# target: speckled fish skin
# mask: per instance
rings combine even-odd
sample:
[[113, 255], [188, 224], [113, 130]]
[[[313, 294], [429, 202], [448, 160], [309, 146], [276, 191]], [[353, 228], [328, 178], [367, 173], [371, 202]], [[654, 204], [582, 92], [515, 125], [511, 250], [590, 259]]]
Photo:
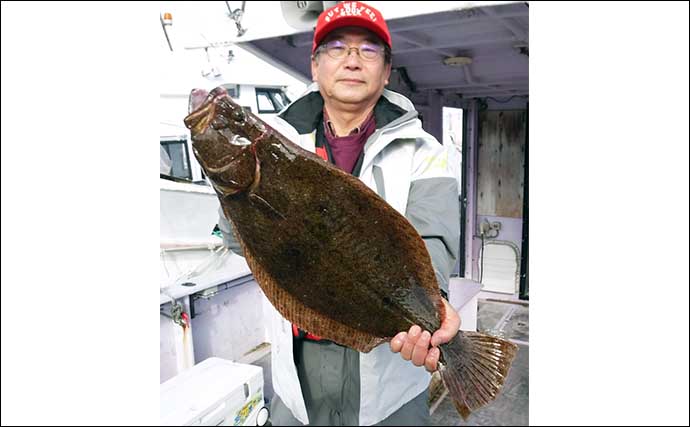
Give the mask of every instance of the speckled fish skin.
[[[432, 331], [438, 329], [444, 309], [432, 265], [422, 239], [408, 221], [359, 180], [295, 145], [265, 124], [241, 110], [226, 94], [219, 90], [211, 93], [201, 108], [203, 112], [185, 120], [192, 131], [194, 153], [216, 189], [222, 205], [254, 267], [259, 267], [255, 274], [273, 282], [311, 311], [311, 319], [297, 319], [288, 305], [281, 314], [310, 332], [364, 352], [415, 324]], [[327, 318], [347, 328], [332, 330], [322, 328], [324, 321], [318, 317]], [[238, 136], [254, 142], [249, 145], [237, 145]], [[277, 296], [266, 293], [272, 303]]]
[[[251, 270], [265, 294], [281, 315], [304, 330], [362, 352], [367, 352], [415, 324], [431, 332], [439, 329], [445, 310], [429, 255], [422, 239], [408, 221], [358, 179], [294, 144], [262, 121], [233, 102], [224, 89], [216, 87], [185, 121], [192, 134], [194, 153], [217, 193], [226, 216], [232, 223]], [[460, 332], [451, 342], [440, 346], [441, 377], [448, 388], [456, 408], [464, 418], [494, 398], [502, 386], [516, 350], [515, 344], [481, 334]]]

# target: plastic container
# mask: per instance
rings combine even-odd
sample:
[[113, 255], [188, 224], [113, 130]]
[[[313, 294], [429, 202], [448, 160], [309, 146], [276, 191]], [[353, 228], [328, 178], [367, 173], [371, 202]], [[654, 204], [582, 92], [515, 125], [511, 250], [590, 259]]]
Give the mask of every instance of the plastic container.
[[166, 426], [189, 426], [193, 425], [226, 426], [238, 425], [247, 426], [264, 425], [268, 419], [268, 409], [264, 405], [262, 368], [258, 366], [241, 364], [219, 358], [211, 357], [161, 384], [160, 389], [160, 424]]

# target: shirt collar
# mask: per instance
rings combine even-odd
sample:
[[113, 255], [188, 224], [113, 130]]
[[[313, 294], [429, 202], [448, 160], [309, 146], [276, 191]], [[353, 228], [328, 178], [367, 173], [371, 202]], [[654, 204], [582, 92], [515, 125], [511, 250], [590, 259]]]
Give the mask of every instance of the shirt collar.
[[[329, 133], [328, 137], [336, 138], [340, 136], [336, 135], [334, 127], [329, 119], [328, 114], [325, 108], [323, 110], [323, 114], [326, 131]], [[369, 121], [373, 115], [373, 109], [367, 117], [359, 126], [352, 129], [348, 135], [352, 135], [359, 134], [361, 130]]]

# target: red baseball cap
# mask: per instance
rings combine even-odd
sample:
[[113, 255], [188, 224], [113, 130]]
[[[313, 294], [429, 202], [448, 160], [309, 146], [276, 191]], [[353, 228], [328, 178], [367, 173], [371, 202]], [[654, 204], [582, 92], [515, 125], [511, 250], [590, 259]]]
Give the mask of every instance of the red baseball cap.
[[313, 44], [312, 53], [314, 53], [322, 40], [331, 32], [336, 29], [348, 26], [362, 27], [371, 31], [381, 38], [392, 49], [391, 37], [386, 23], [378, 10], [362, 2], [354, 1], [346, 1], [338, 4], [322, 12], [319, 16], [315, 30]]

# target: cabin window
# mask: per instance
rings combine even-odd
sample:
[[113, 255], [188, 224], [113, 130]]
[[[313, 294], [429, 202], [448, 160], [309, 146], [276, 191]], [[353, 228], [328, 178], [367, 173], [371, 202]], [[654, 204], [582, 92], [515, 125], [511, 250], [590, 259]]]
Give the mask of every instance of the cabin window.
[[258, 109], [260, 113], [272, 113], [277, 112], [272, 102], [268, 93], [262, 92], [257, 92], [257, 101]]
[[259, 113], [278, 113], [291, 102], [282, 90], [271, 88], [257, 88], [256, 92], [258, 109]]
[[289, 105], [290, 101], [288, 97], [286, 96], [284, 92], [280, 91], [273, 91], [269, 92], [273, 101], [275, 105], [279, 106], [279, 110], [281, 110], [288, 105]]
[[167, 154], [170, 161], [171, 167], [169, 175], [173, 177], [191, 180], [192, 176], [189, 158], [189, 153], [187, 147], [187, 141], [185, 137], [180, 139], [166, 140], [160, 140], [160, 145]]
[[236, 84], [224, 84], [222, 85], [226, 90], [227, 92], [230, 97], [235, 99], [239, 99], [240, 93], [240, 85]]

